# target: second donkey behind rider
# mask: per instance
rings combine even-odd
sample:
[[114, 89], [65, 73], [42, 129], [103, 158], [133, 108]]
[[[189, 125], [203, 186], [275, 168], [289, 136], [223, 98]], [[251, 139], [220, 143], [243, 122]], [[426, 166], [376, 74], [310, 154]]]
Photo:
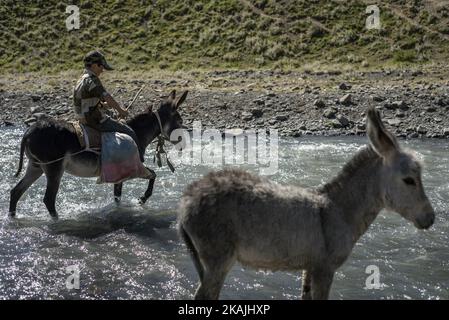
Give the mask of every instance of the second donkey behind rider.
[[113, 119], [104, 113], [100, 107], [114, 108], [122, 118], [129, 115], [129, 112], [121, 107], [116, 101], [104, 88], [99, 78], [104, 69], [109, 70], [114, 70], [107, 62], [103, 54], [98, 51], [90, 51], [84, 58], [84, 63], [85, 69], [83, 74], [74, 88], [74, 92], [73, 96], [75, 113], [80, 123], [84, 124], [101, 132], [118, 132], [126, 134], [132, 137], [139, 149], [140, 160], [144, 163], [144, 157], [143, 150], [139, 147], [139, 143], [136, 135], [132, 128], [121, 122]]

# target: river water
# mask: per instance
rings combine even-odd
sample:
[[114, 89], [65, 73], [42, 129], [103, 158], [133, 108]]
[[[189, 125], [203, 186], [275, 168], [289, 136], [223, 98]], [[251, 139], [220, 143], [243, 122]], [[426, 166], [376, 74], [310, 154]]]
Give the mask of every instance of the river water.
[[[57, 207], [60, 218], [57, 222], [51, 220], [42, 201], [45, 189], [45, 177], [41, 177], [28, 191], [18, 204], [17, 219], [7, 218], [9, 191], [18, 181], [13, 175], [18, 164], [20, 139], [24, 128], [2, 128], [0, 146], [0, 299], [191, 299], [196, 287], [198, 278], [185, 247], [179, 239], [175, 227], [177, 203], [184, 187], [210, 170], [209, 166], [180, 164], [173, 174], [164, 166], [155, 170], [158, 176], [153, 195], [143, 207], [136, 200], [145, 191], [146, 181], [136, 180], [125, 182], [121, 206], [114, 205], [111, 185], [97, 185], [94, 179], [83, 179], [64, 174], [57, 200]], [[414, 140], [400, 142], [416, 150], [425, 162], [423, 181], [428, 195], [437, 213], [435, 224], [429, 231], [419, 230], [395, 213], [382, 212], [357, 244], [348, 260], [336, 273], [330, 297], [334, 299], [449, 299], [449, 144], [443, 140]], [[279, 170], [271, 178], [280, 183], [289, 183], [309, 187], [316, 187], [336, 174], [343, 165], [368, 139], [360, 137], [304, 137], [295, 139], [279, 139]], [[228, 275], [221, 294], [221, 299], [296, 299], [300, 296], [301, 273], [277, 272], [273, 273], [246, 269], [237, 264]], [[378, 269], [380, 285], [375, 288], [365, 286], [367, 279], [372, 273], [370, 265]], [[72, 278], [79, 270], [79, 289], [73, 288]], [[147, 164], [152, 164], [152, 153], [147, 156]]]

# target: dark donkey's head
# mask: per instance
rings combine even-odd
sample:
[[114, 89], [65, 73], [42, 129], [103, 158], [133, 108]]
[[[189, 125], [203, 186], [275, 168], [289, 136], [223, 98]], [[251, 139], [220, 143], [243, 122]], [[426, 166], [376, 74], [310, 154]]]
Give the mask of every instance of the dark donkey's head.
[[180, 97], [176, 97], [176, 92], [174, 89], [169, 95], [169, 96], [163, 99], [160, 104], [157, 111], [154, 112], [159, 116], [161, 133], [164, 138], [175, 144], [179, 143], [181, 141], [178, 139], [173, 139], [173, 136], [179, 137], [179, 134], [171, 135], [176, 130], [183, 129], [187, 128], [183, 125], [183, 121], [178, 111], [180, 106], [185, 100], [189, 91], [185, 91]]

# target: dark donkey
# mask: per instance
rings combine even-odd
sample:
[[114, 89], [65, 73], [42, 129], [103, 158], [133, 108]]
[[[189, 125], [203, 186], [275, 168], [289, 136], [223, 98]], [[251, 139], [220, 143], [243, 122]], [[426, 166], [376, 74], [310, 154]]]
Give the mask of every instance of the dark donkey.
[[[57, 219], [57, 213], [55, 207], [55, 200], [64, 171], [79, 177], [98, 177], [99, 156], [94, 152], [80, 152], [82, 149], [73, 127], [66, 122], [49, 118], [37, 122], [26, 131], [21, 142], [19, 168], [15, 176], [17, 177], [22, 170], [24, 152], [29, 160], [25, 176], [20, 181], [11, 191], [9, 212], [11, 216], [15, 216], [17, 203], [26, 190], [45, 172], [47, 180], [47, 186], [44, 198], [44, 202], [51, 216]], [[168, 97], [162, 100], [157, 111], [153, 112], [150, 108], [126, 122], [135, 132], [142, 147], [146, 148], [160, 134], [167, 140], [173, 130], [183, 128], [182, 119], [177, 110], [188, 94], [187, 90], [177, 99], [176, 92], [172, 91]], [[145, 203], [152, 193], [156, 175], [154, 174], [149, 180], [147, 189], [140, 199], [140, 203]], [[114, 194], [116, 203], [120, 201], [122, 190], [122, 183], [114, 184]], [[157, 118], [156, 112], [159, 116], [160, 124]]]

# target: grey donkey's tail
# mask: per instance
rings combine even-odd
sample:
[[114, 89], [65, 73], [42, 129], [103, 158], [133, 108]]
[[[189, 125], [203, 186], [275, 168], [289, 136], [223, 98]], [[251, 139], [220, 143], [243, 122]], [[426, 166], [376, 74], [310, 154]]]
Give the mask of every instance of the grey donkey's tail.
[[199, 275], [201, 282], [203, 279], [204, 271], [203, 267], [200, 262], [198, 252], [194, 246], [192, 240], [183, 227], [182, 224], [179, 224], [179, 230], [180, 234], [184, 241], [190, 253], [196, 269]]
[[28, 136], [28, 132], [26, 132], [23, 136], [21, 141], [20, 152], [19, 168], [18, 169], [14, 176], [14, 177], [18, 177], [22, 169], [23, 165], [23, 157], [25, 149], [26, 140]]

